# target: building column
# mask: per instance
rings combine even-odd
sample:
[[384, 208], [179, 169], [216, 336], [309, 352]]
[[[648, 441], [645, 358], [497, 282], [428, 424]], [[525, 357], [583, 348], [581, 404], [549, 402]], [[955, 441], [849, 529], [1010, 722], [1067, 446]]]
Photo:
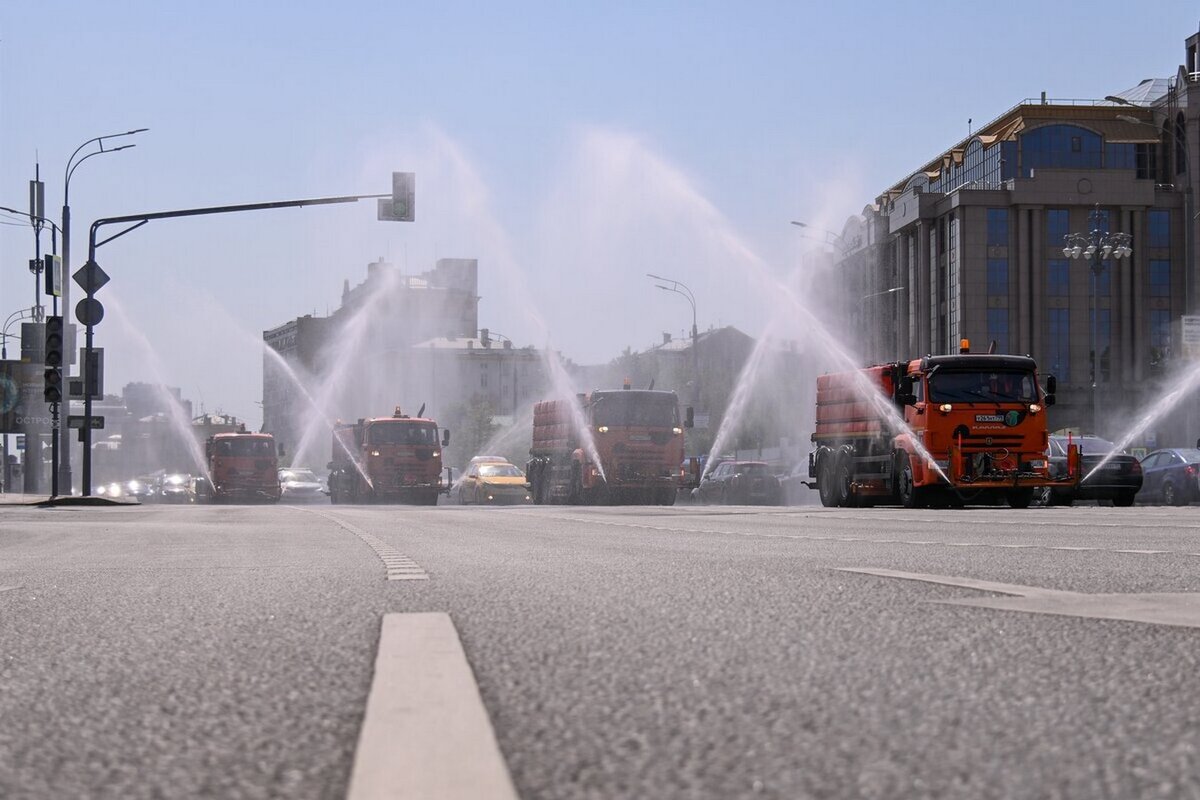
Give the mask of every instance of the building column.
[[1039, 363], [1044, 353], [1043, 334], [1046, 319], [1045, 302], [1047, 287], [1045, 252], [1047, 248], [1044, 229], [1045, 211], [1043, 207], [1031, 208], [1031, 294], [1032, 298], [1029, 323], [1030, 329], [1030, 343], [1028, 353]]
[[934, 332], [930, 325], [932, 310], [931, 287], [935, 286], [935, 278], [930, 274], [932, 270], [929, 243], [929, 224], [923, 221], [917, 223], [916, 229], [918, 262], [917, 267], [918, 283], [919, 311], [917, 323], [918, 343], [917, 353], [921, 355], [933, 353], [932, 339]]
[[1147, 297], [1145, 276], [1148, 268], [1148, 239], [1145, 229], [1145, 212], [1140, 210], [1130, 215], [1130, 227], [1126, 230], [1133, 235], [1132, 245], [1133, 252], [1130, 258], [1132, 288], [1131, 331], [1132, 351], [1131, 355], [1133, 378], [1134, 382], [1140, 386], [1147, 373], [1147, 362], [1149, 357]]

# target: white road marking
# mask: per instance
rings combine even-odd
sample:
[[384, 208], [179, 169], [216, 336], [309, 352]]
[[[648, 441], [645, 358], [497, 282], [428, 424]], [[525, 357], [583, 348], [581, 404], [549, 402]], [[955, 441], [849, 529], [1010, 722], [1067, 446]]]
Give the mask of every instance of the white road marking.
[[13, 590], [20, 588], [19, 586], [0, 586], [0, 592], [3, 592]]
[[1200, 593], [1089, 594], [964, 578], [866, 568], [839, 568], [840, 571], [959, 587], [1006, 595], [1000, 598], [943, 599], [930, 601], [936, 603], [1042, 614], [1138, 622], [1150, 624], [1200, 628]]
[[517, 796], [457, 633], [448, 613], [413, 613], [384, 615], [373, 680], [356, 752], [347, 798], [351, 800], [377, 800], [397, 798], [416, 800], [516, 800]]
[[331, 514], [311, 509], [294, 506], [288, 507], [315, 514], [328, 520], [358, 537], [374, 551], [385, 567], [387, 581], [407, 580], [428, 580], [429, 576], [422, 567], [381, 540], [366, 531]]

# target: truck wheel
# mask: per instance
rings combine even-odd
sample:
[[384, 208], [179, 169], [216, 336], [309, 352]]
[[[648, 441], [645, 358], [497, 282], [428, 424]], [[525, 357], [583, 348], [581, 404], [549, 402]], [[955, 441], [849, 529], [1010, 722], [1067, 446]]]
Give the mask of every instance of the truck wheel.
[[677, 496], [677, 491], [673, 489], [662, 489], [660, 497], [659, 504], [665, 506], [672, 506], [675, 504]]
[[820, 498], [822, 505], [826, 507], [833, 507], [837, 504], [833, 489], [834, 478], [830, 466], [830, 459], [827, 458], [822, 460], [821, 466], [818, 470], [817, 481], [817, 485]]
[[834, 483], [833, 490], [837, 507], [852, 507], [853, 503], [852, 489], [851, 485], [852, 481], [851, 471], [850, 456], [844, 452], [837, 456], [834, 465]]
[[923, 490], [915, 486], [911, 462], [907, 454], [901, 453], [896, 456], [898, 462], [897, 469], [898, 481], [897, 492], [900, 503], [904, 508], [913, 509], [923, 507]]
[[1010, 489], [1006, 497], [1009, 507], [1016, 509], [1024, 509], [1029, 507], [1033, 499], [1033, 488]]
[[1121, 507], [1129, 507], [1134, 505], [1136, 494], [1134, 491], [1125, 491], [1114, 496], [1113, 501], [1114, 506]]

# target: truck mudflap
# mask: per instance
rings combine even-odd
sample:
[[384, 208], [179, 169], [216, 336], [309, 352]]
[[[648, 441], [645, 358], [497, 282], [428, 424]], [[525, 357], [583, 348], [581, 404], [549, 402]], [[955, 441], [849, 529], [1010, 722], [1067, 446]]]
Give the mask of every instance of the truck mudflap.
[[[993, 454], [977, 452], [965, 452], [956, 443], [949, 447], [947, 467], [944, 471], [950, 486], [966, 488], [1027, 488], [1050, 487], [1077, 487], [1082, 479], [1081, 452], [1078, 445], [1069, 444], [1067, 455], [1068, 469], [1065, 475], [1052, 477], [1047, 473], [1048, 463], [1045, 457], [1022, 461], [1020, 455], [996, 459]], [[926, 472], [931, 471], [923, 464]]]

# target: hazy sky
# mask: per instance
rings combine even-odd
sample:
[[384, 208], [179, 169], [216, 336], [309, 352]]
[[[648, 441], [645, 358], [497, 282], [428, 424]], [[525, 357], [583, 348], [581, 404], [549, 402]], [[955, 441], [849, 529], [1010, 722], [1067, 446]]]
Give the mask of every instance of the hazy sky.
[[[970, 4], [756, 3], [412, 3], [205, 2], [5, 3], [0, 11], [0, 204], [24, 209], [36, 159], [40, 157], [48, 207], [58, 217], [65, 160], [80, 142], [101, 134], [148, 126], [133, 150], [92, 158], [77, 171], [71, 185], [75, 265], [84, 261], [88, 226], [96, 217], [187, 207], [389, 191], [392, 170], [417, 172], [416, 223], [380, 223], [372, 203], [156, 222], [102, 248], [98, 260], [114, 279], [99, 295], [109, 312], [96, 337], [107, 350], [107, 390], [133, 380], [167, 381], [199, 404], [260, 421], [262, 331], [298, 315], [337, 307], [343, 280], [361, 281], [367, 262], [382, 255], [415, 273], [429, 268], [437, 257], [476, 257], [480, 263], [481, 322], [523, 344], [551, 344], [579, 363], [605, 362], [629, 346], [640, 350], [691, 325], [687, 301], [654, 289], [646, 271], [679, 277], [696, 293], [700, 327], [729, 323], [758, 334], [770, 301], [754, 271], [787, 272], [805, 246], [792, 218], [840, 230], [846, 217], [946, 147], [1027, 97], [1094, 98], [1133, 86], [1143, 78], [1172, 76], [1183, 58], [1183, 41], [1200, 23], [1200, 8], [1184, 0], [1134, 5], [1128, 2]], [[32, 305], [32, 231], [0, 224], [0, 311]]]

